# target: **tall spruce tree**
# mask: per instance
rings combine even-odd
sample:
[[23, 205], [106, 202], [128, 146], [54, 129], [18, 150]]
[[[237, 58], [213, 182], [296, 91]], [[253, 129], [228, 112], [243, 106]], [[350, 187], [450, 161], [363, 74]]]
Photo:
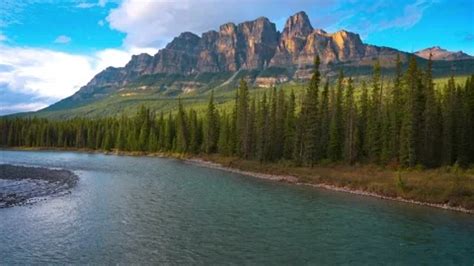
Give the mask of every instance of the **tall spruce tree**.
[[209, 101], [208, 106], [206, 113], [204, 141], [204, 149], [206, 153], [215, 153], [217, 150], [217, 145], [219, 134], [219, 120], [218, 113], [215, 106], [214, 101], [214, 91], [212, 91]]
[[358, 151], [357, 134], [357, 107], [354, 100], [354, 92], [353, 81], [350, 77], [348, 80], [347, 86], [344, 103], [345, 122], [344, 151], [344, 160], [350, 164], [354, 163], [356, 160]]
[[319, 70], [320, 59], [317, 55], [314, 61], [313, 72], [310, 82], [303, 101], [302, 111], [300, 124], [304, 129], [304, 136], [303, 140], [304, 152], [304, 159], [306, 163], [312, 166], [316, 163], [319, 158], [319, 149], [318, 145], [320, 136], [319, 135], [319, 129], [320, 125], [319, 116], [318, 103], [319, 89], [319, 85], [321, 77]]
[[377, 60], [374, 66], [372, 80], [372, 89], [369, 106], [367, 119], [366, 140], [366, 144], [368, 148], [367, 153], [368, 159], [372, 162], [379, 163], [382, 147], [381, 136], [382, 122], [381, 124], [382, 106], [381, 68], [379, 60]]
[[423, 121], [424, 121], [422, 137], [423, 143], [422, 148], [421, 159], [424, 165], [431, 167], [438, 165], [437, 151], [436, 151], [440, 144], [438, 141], [441, 137], [441, 131], [439, 122], [440, 120], [439, 114], [438, 103], [436, 100], [433, 80], [432, 79], [432, 55], [430, 54], [427, 68], [424, 77], [424, 84], [425, 104], [423, 116]]
[[343, 122], [344, 124], [342, 107], [343, 103], [344, 83], [344, 75], [342, 70], [340, 70], [337, 85], [334, 101], [332, 105], [331, 118], [329, 133], [328, 158], [332, 161], [338, 161], [342, 159], [342, 153], [344, 145], [344, 129]]
[[401, 59], [399, 54], [397, 54], [396, 63], [396, 70], [393, 85], [391, 98], [391, 102], [389, 110], [390, 114], [390, 129], [391, 131], [390, 138], [392, 142], [391, 148], [391, 152], [390, 157], [398, 161], [399, 157], [400, 143], [400, 133], [403, 117], [403, 104], [404, 100], [402, 78], [402, 64]]
[[178, 99], [178, 111], [176, 119], [176, 136], [177, 134], [176, 143], [176, 151], [181, 152], [187, 152], [190, 144], [188, 123], [185, 111], [182, 104], [181, 99]]
[[321, 158], [326, 159], [328, 153], [329, 133], [330, 123], [331, 119], [329, 107], [329, 82], [326, 80], [322, 93], [321, 97], [320, 112], [321, 119], [320, 130], [320, 136], [319, 143]]
[[402, 127], [400, 137], [400, 163], [404, 166], [414, 167], [418, 161], [418, 156], [417, 141], [419, 132], [417, 132], [420, 125], [416, 123], [420, 121], [417, 115], [419, 115], [419, 86], [419, 73], [415, 57], [413, 56], [409, 59], [409, 64], [406, 75], [407, 97], [406, 105], [404, 109], [405, 111], [403, 116]]
[[284, 148], [284, 158], [288, 160], [294, 159], [293, 158], [295, 143], [295, 129], [296, 123], [295, 110], [296, 106], [295, 97], [294, 91], [292, 90], [288, 101], [288, 105], [286, 109], [285, 124]]

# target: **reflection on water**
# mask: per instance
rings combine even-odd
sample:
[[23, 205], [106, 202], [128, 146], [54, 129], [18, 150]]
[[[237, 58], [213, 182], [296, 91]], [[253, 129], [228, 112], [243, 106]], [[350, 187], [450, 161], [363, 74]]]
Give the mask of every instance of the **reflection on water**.
[[70, 195], [54, 198], [25, 207], [0, 209], [0, 263], [33, 263], [84, 262], [131, 263], [220, 264], [224, 263], [307, 264], [338, 264], [342, 263], [363, 264], [368, 261], [375, 263], [414, 264], [461, 264], [472, 265], [474, 261], [474, 216], [466, 214], [310, 188], [271, 182], [217, 170], [203, 168], [168, 159], [111, 156], [65, 152], [30, 152], [0, 151], [0, 163], [6, 163], [63, 168], [72, 170], [81, 178]]

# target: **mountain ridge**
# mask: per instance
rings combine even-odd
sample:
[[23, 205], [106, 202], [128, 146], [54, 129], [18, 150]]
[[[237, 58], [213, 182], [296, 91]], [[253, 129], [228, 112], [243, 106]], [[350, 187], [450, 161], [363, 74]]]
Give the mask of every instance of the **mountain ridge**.
[[423, 58], [428, 59], [429, 59], [430, 55], [432, 56], [432, 60], [443, 60], [447, 61], [456, 60], [461, 60], [474, 59], [474, 57], [463, 52], [464, 51], [459, 51], [455, 52], [453, 51], [449, 51], [440, 47], [441, 46], [434, 46], [432, 47], [426, 48], [418, 51], [414, 53], [416, 55]]
[[[255, 87], [268, 87], [294, 80], [307, 80], [311, 75], [313, 61], [316, 56], [320, 56], [322, 64], [321, 71], [329, 76], [340, 68], [357, 69], [356, 73], [365, 73], [370, 69], [376, 59], [380, 60], [383, 67], [393, 67], [398, 55], [404, 63], [411, 54], [391, 48], [365, 44], [357, 33], [342, 30], [332, 33], [328, 33], [322, 29], [313, 28], [306, 13], [301, 11], [288, 18], [281, 33], [277, 30], [275, 24], [265, 17], [236, 24], [231, 22], [221, 25], [218, 30], [204, 31], [200, 36], [191, 32], [182, 32], [154, 55], [145, 54], [133, 55], [128, 63], [123, 67], [109, 67], [99, 73], [76, 93], [42, 110], [51, 111], [83, 105], [121, 91], [149, 89], [166, 96], [173, 96], [207, 90], [213, 88], [224, 88], [233, 86], [237, 79], [244, 78]], [[419, 56], [419, 60], [426, 60]]]

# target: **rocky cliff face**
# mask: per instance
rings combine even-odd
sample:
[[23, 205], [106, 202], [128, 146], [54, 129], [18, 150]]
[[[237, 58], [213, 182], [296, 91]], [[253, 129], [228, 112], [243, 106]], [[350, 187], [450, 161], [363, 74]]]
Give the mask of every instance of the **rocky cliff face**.
[[[143, 75], [164, 73], [171, 74], [191, 75], [205, 73], [235, 72], [241, 70], [264, 70], [272, 67], [294, 69], [294, 77], [288, 75], [288, 79], [297, 78], [306, 78], [309, 74], [307, 66], [312, 64], [315, 56], [319, 55], [323, 64], [331, 63], [372, 64], [374, 58], [379, 58], [383, 61], [392, 62], [398, 53], [402, 56], [402, 60], [406, 59], [406, 54], [390, 48], [380, 47], [364, 44], [358, 34], [342, 30], [335, 33], [328, 33], [321, 29], [314, 29], [305, 13], [300, 12], [288, 18], [282, 33], [278, 32], [274, 24], [264, 17], [238, 24], [228, 23], [221, 26], [218, 31], [208, 31], [199, 36], [190, 32], [185, 32], [174, 38], [168, 45], [153, 56], [142, 54], [134, 56], [126, 66], [121, 68], [108, 68], [97, 75], [78, 93], [92, 93], [94, 87], [106, 88], [124, 86]], [[288, 80], [283, 77], [279, 77], [274, 80]]]
[[312, 33], [313, 29], [307, 16], [304, 12], [299, 12], [288, 19], [286, 23], [280, 39], [274, 56], [271, 61], [272, 66], [288, 65], [297, 64], [299, 56], [306, 44], [308, 35]]
[[461, 51], [454, 52], [450, 51], [449, 51], [438, 46], [434, 46], [436, 47], [427, 48], [416, 52], [415, 54], [420, 57], [427, 59], [429, 59], [431, 53], [432, 57], [432, 60], [462, 60], [473, 59], [474, 57], [467, 54]]
[[[324, 63], [357, 61], [395, 55], [399, 52], [393, 49], [367, 45], [362, 42], [359, 35], [343, 30], [331, 34], [319, 29], [313, 29], [308, 17], [304, 12], [300, 12], [288, 18], [282, 33], [277, 32], [275, 25], [264, 17], [238, 24], [228, 23], [220, 26], [219, 31], [210, 31], [203, 33], [201, 37], [189, 32], [182, 33], [152, 57], [141, 55], [132, 58], [131, 62], [125, 66], [125, 78], [133, 78], [134, 74], [173, 73], [188, 74], [210, 72], [233, 72], [242, 69], [256, 69], [261, 70], [271, 66], [278, 67], [297, 67], [312, 64], [315, 56], [319, 55]], [[122, 72], [121, 68], [116, 70]]]

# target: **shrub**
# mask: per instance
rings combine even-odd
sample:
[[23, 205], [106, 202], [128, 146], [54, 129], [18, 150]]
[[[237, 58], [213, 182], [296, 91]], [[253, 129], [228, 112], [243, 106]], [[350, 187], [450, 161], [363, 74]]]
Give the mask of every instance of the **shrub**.
[[400, 171], [398, 171], [397, 174], [396, 184], [397, 188], [404, 192], [406, 189], [406, 183], [404, 179], [403, 180], [402, 175]]

